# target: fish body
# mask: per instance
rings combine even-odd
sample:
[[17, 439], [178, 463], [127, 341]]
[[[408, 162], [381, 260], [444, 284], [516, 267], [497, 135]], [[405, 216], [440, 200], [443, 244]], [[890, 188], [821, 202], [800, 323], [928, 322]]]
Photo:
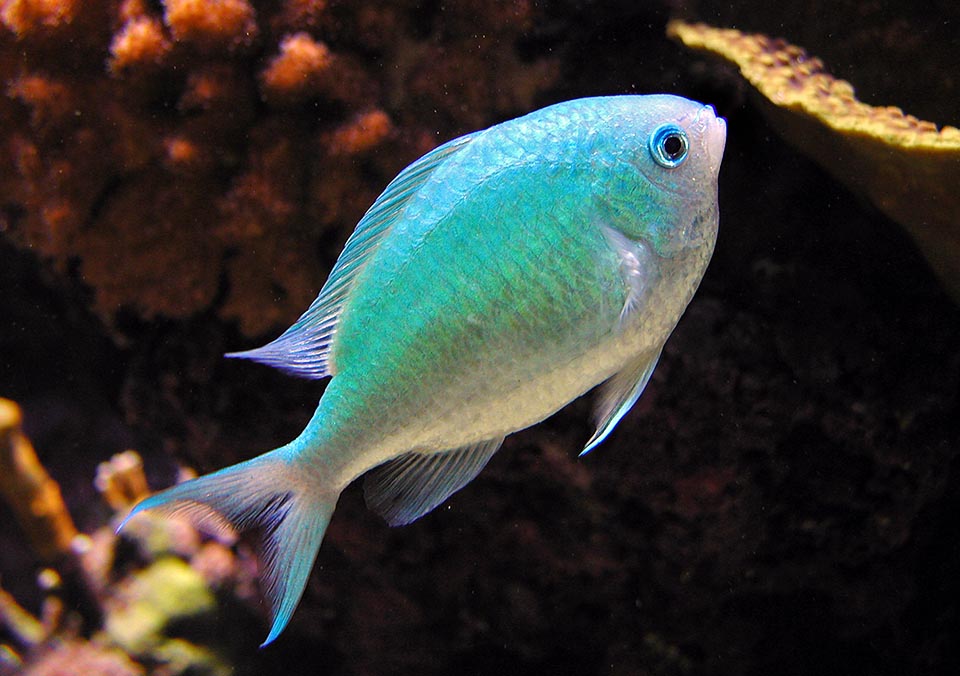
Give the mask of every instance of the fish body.
[[266, 526], [264, 585], [274, 613], [268, 644], [282, 631], [297, 604], [341, 490], [365, 472], [367, 503], [393, 524], [408, 523], [431, 510], [477, 475], [508, 434], [534, 424], [600, 383], [596, 432], [584, 452], [598, 445], [639, 397], [666, 341], [698, 285], [712, 253], [717, 231], [717, 177], [725, 140], [725, 126], [710, 107], [678, 97], [659, 95], [587, 98], [559, 104], [444, 144], [405, 169], [385, 190], [358, 225], [315, 302], [289, 330], [264, 348], [229, 355], [257, 360], [305, 377], [332, 377], [309, 424], [297, 439], [274, 451], [152, 496], [135, 508], [191, 512], [214, 523]]

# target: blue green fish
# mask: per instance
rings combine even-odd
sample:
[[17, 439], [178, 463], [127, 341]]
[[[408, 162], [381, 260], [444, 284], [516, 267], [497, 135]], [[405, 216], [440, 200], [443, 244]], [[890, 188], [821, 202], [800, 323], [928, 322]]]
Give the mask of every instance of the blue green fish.
[[239, 530], [257, 525], [265, 535], [262, 577], [273, 615], [267, 644], [284, 630], [299, 600], [341, 491], [364, 473], [366, 502], [392, 525], [408, 524], [433, 509], [479, 474], [508, 434], [535, 424], [599, 384], [595, 431], [582, 453], [599, 444], [641, 395], [668, 337], [697, 288], [713, 251], [718, 227], [717, 180], [727, 129], [712, 107], [667, 94], [573, 99], [450, 141], [411, 164], [392, 181], [359, 222], [316, 300], [286, 332], [264, 347], [227, 356], [249, 358], [307, 378], [332, 377], [310, 422], [297, 439], [269, 453], [168, 489], [141, 502], [130, 515], [149, 509], [189, 513], [202, 521]]

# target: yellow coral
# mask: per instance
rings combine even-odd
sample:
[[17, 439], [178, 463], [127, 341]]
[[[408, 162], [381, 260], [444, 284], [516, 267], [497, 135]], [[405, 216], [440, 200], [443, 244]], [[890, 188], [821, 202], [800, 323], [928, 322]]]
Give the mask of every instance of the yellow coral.
[[0, 398], [0, 492], [8, 501], [36, 553], [46, 561], [55, 561], [67, 555], [78, 532], [67, 510], [58, 485], [49, 475], [41, 464], [30, 442], [21, 432], [22, 415], [18, 406], [12, 401]]
[[115, 454], [110, 460], [99, 464], [94, 484], [108, 505], [116, 512], [126, 509], [148, 496], [150, 492], [145, 476], [141, 457], [136, 451], [128, 450], [122, 453]]
[[790, 142], [816, 160], [837, 179], [867, 195], [879, 209], [906, 228], [954, 298], [960, 301], [960, 153], [960, 129], [946, 126], [938, 130], [936, 124], [903, 113], [899, 108], [870, 106], [857, 100], [851, 84], [828, 75], [821, 60], [808, 55], [803, 49], [763, 35], [744, 34], [739, 31], [674, 21], [668, 25], [668, 34], [692, 48], [711, 52], [737, 64], [742, 74], [772, 105], [764, 108], [772, 124]]

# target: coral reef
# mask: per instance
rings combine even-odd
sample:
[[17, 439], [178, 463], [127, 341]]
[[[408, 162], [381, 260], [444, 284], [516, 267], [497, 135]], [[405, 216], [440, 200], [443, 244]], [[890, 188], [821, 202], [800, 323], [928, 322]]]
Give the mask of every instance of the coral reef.
[[828, 75], [821, 60], [808, 55], [802, 48], [762, 35], [745, 34], [740, 31], [674, 21], [668, 25], [668, 33], [689, 47], [714, 53], [736, 64], [744, 77], [773, 105], [764, 107], [772, 122], [788, 141], [810, 156], [841, 181], [868, 196], [879, 209], [905, 227], [956, 300], [960, 302], [960, 197], [960, 129], [920, 120], [894, 107], [876, 107], [857, 101], [851, 84]]
[[[35, 536], [51, 530], [46, 522], [48, 496], [54, 495], [58, 522], [69, 521], [58, 487], [38, 462], [29, 441], [20, 432], [19, 410], [13, 402], [0, 399], [0, 425], [3, 456], [18, 459], [13, 468], [4, 465], [0, 474], [14, 479], [3, 484], [21, 485], [27, 489], [2, 493], [18, 515], [37, 509], [35, 520], [26, 522], [36, 554], [42, 559], [54, 559], [52, 566], [41, 571], [37, 581], [45, 593], [41, 617], [35, 617], [0, 587], [0, 628], [5, 628], [16, 644], [0, 645], [0, 674], [23, 674], [27, 676], [65, 676], [74, 674], [175, 676], [179, 674], [222, 676], [233, 672], [222, 656], [232, 641], [189, 629], [189, 621], [212, 623], [223, 603], [256, 603], [255, 559], [221, 542], [208, 540], [185, 521], [137, 517], [130, 525], [130, 533], [120, 540], [108, 525], [87, 536], [72, 530], [66, 543], [51, 535], [58, 548]], [[113, 525], [148, 491], [139, 454], [128, 450], [99, 465], [95, 484], [103, 500], [114, 513]], [[99, 606], [103, 626], [93, 626], [61, 601], [68, 584], [82, 584], [89, 597]], [[68, 558], [80, 568], [81, 576], [63, 579], [55, 569], [69, 565]], [[35, 494], [36, 477], [42, 477], [43, 500]]]
[[[7, 83], [0, 99], [0, 162], [13, 169], [0, 176], [1, 232], [42, 255], [92, 288], [96, 310], [110, 323], [123, 308], [141, 317], [187, 317], [211, 310], [236, 321], [250, 336], [280, 327], [307, 306], [317, 291], [333, 253], [330, 243], [341, 241], [396, 170], [440, 141], [531, 106], [533, 97], [556, 79], [555, 61], [521, 59], [515, 51], [537, 12], [531, 3], [501, 2], [477, 12], [471, 3], [455, 4], [433, 18], [413, 4], [215, 1], [183, 0], [74, 3], [63, 0], [7, 0], [0, 15], [0, 81]], [[59, 41], [76, 45], [66, 69], [55, 46]]]

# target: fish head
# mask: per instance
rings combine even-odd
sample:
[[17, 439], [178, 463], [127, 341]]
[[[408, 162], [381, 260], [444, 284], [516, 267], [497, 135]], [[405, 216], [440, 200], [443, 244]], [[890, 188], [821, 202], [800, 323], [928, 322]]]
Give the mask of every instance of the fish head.
[[670, 95], [636, 97], [635, 111], [628, 115], [619, 159], [631, 167], [630, 179], [624, 187], [617, 227], [627, 236], [646, 241], [659, 256], [671, 258], [689, 249], [707, 247], [711, 252], [716, 239], [719, 215], [717, 201], [719, 171], [726, 139], [726, 122], [716, 114], [712, 106]]

